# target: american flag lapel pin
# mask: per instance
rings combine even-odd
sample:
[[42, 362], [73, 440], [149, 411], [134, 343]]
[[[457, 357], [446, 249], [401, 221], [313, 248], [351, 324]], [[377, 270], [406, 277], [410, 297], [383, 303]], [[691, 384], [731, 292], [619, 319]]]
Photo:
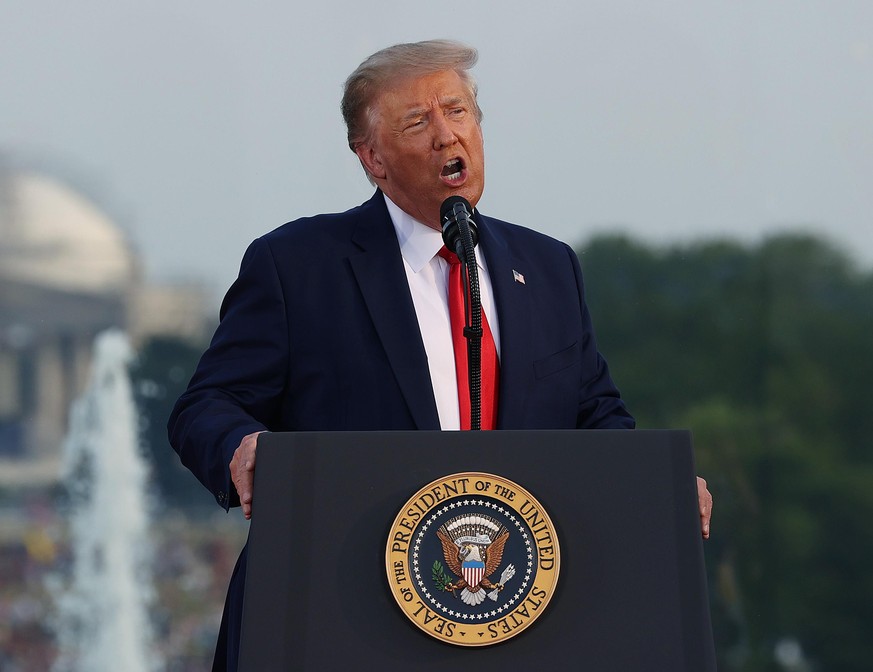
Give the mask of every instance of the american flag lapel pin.
[[523, 284], [525, 284], [525, 280], [524, 275], [517, 271], [518, 270], [513, 269], [513, 277], [516, 282]]

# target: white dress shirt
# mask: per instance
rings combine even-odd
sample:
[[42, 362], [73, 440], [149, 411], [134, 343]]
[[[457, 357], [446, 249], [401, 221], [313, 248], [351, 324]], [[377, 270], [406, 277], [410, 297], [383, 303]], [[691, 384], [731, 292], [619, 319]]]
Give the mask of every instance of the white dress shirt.
[[[425, 350], [441, 428], [445, 430], [460, 430], [460, 418], [455, 364], [448, 301], [449, 263], [437, 254], [443, 245], [441, 232], [417, 221], [385, 196], [385, 201], [396, 232]], [[492, 287], [485, 262], [477, 245], [476, 252], [482, 306], [494, 338], [498, 359], [500, 355], [499, 327], [494, 304]]]

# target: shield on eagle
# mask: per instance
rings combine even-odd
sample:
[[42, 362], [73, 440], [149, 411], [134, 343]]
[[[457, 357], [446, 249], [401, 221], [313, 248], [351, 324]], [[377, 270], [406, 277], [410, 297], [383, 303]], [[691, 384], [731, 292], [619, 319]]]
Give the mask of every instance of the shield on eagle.
[[461, 565], [462, 571], [462, 575], [464, 579], [470, 587], [475, 587], [479, 585], [484, 576], [485, 568], [485, 563], [480, 560], [464, 560]]

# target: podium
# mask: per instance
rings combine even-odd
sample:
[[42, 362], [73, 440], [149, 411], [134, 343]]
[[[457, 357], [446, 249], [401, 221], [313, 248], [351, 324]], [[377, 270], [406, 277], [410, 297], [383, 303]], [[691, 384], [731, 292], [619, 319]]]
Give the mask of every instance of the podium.
[[[554, 431], [280, 433], [259, 436], [252, 521], [250, 530], [239, 669], [245, 672], [351, 669], [441, 671], [448, 669], [504, 670], [511, 669], [585, 670], [595, 672], [715, 672], [716, 666], [707, 595], [690, 433], [670, 430], [558, 430]], [[548, 512], [560, 543], [561, 565], [555, 592], [543, 613], [523, 633], [494, 645], [471, 648], [448, 644], [427, 635], [405, 616], [392, 594], [386, 574], [385, 556], [390, 528], [401, 508], [416, 491], [435, 480], [458, 472], [484, 472], [510, 479], [532, 494]]]

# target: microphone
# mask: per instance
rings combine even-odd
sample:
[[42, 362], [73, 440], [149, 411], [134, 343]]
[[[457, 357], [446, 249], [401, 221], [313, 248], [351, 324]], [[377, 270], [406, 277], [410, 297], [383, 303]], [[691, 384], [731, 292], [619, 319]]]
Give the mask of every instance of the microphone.
[[460, 196], [455, 195], [444, 200], [440, 209], [440, 216], [443, 240], [447, 249], [454, 250], [461, 263], [461, 280], [463, 284], [465, 309], [465, 323], [463, 329], [463, 335], [467, 342], [467, 374], [469, 385], [471, 420], [470, 428], [478, 431], [481, 427], [481, 342], [483, 334], [481, 301], [477, 266], [474, 249], [478, 241], [478, 233], [476, 225], [472, 218], [472, 208], [467, 200]]
[[464, 239], [463, 230], [468, 228], [472, 242], [471, 250], [478, 243], [478, 233], [476, 225], [472, 218], [472, 208], [465, 198], [455, 195], [444, 200], [440, 209], [440, 217], [443, 241], [447, 248], [454, 251], [463, 262], [466, 258], [463, 239]]

